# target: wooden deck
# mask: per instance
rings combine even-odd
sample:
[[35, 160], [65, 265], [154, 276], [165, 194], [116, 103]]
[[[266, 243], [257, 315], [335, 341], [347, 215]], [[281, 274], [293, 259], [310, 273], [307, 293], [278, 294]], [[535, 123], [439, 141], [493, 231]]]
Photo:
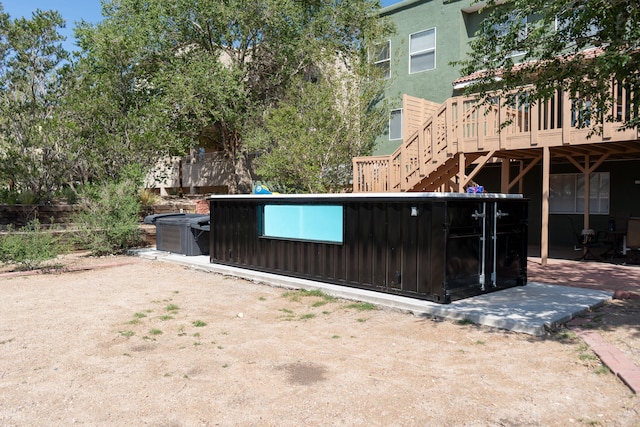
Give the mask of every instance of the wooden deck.
[[[452, 97], [440, 105], [406, 95], [403, 98], [404, 141], [392, 154], [385, 156], [358, 157], [353, 159], [353, 192], [465, 191], [479, 171], [490, 162], [502, 164], [501, 193], [509, 193], [518, 185], [517, 191], [522, 193], [522, 179], [537, 164], [542, 165], [542, 260], [546, 263], [549, 184], [549, 165], [553, 159], [561, 158], [574, 164], [580, 172], [588, 176], [606, 160], [623, 159], [638, 159], [640, 155], [640, 142], [638, 129], [624, 129], [621, 124], [628, 117], [637, 115], [623, 87], [615, 85], [611, 88], [617, 96], [611, 112], [614, 120], [605, 122], [600, 132], [595, 132], [587, 110], [579, 110], [566, 93], [558, 91], [551, 100], [533, 105], [524, 102], [509, 106], [504, 99], [496, 98], [491, 105], [479, 105], [475, 98], [467, 96]], [[589, 178], [585, 181], [586, 209], [588, 213]], [[584, 215], [584, 228], [589, 228], [589, 214]], [[518, 170], [515, 176], [511, 176], [514, 168]], [[520, 167], [511, 168], [514, 163]]]
[[[590, 162], [629, 155], [640, 153], [638, 129], [621, 130], [622, 119], [633, 113], [624, 93], [613, 107], [618, 122], [606, 122], [600, 134], [592, 134], [592, 127], [580, 112], [573, 108], [567, 93], [558, 93], [552, 100], [531, 107], [525, 103], [511, 107], [498, 98], [492, 106], [478, 106], [474, 98], [462, 96], [451, 98], [437, 108], [431, 103], [405, 95], [403, 100], [404, 132], [405, 138], [395, 152], [387, 156], [358, 157], [353, 159], [354, 173], [353, 192], [444, 191], [463, 191], [477, 173], [487, 162], [499, 159], [525, 162], [524, 168], [533, 162], [538, 163], [542, 158], [543, 147], [550, 148], [552, 156], [560, 156], [582, 163], [580, 159], [589, 156]], [[514, 182], [510, 181], [502, 191], [507, 192], [522, 176]], [[425, 108], [424, 103], [429, 103], [431, 108]]]

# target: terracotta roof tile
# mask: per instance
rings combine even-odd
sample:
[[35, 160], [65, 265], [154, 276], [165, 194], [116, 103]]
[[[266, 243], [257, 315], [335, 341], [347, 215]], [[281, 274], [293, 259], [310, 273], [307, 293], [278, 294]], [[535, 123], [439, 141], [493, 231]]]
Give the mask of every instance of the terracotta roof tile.
[[[471, 74], [457, 78], [452, 83], [454, 87], [461, 88], [473, 82], [490, 74], [489, 70], [481, 70]], [[604, 52], [603, 48], [591, 48], [579, 52], [584, 58], [589, 59], [595, 58]], [[523, 68], [527, 64], [531, 64], [539, 61], [535, 60], [529, 62], [516, 64], [513, 68], [517, 71], [519, 68]], [[503, 71], [497, 69], [494, 75], [498, 80]], [[578, 54], [574, 53], [566, 56], [568, 60]]]

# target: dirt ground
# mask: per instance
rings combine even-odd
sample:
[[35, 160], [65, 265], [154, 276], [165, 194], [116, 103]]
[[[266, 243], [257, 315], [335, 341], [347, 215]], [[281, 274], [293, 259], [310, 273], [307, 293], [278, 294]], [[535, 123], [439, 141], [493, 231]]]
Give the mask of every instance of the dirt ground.
[[[84, 257], [65, 261], [67, 266], [119, 264], [108, 268], [19, 276], [0, 275], [0, 426], [135, 425], [168, 426], [630, 426], [640, 426], [640, 398], [607, 370], [574, 333], [565, 330], [542, 338], [449, 321], [441, 321], [306, 292], [290, 291], [159, 262], [126, 257], [96, 259]], [[607, 303], [591, 319], [595, 328], [628, 348], [624, 349], [638, 362], [640, 309], [637, 299]]]

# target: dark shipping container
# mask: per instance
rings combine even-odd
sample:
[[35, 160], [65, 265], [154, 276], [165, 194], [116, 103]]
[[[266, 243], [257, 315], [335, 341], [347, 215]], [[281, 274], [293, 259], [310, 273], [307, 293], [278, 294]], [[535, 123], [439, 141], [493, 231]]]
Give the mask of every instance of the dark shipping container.
[[210, 260], [215, 263], [430, 300], [441, 303], [519, 285], [525, 285], [527, 280], [527, 200], [518, 195], [438, 193], [405, 193], [400, 195], [378, 194], [307, 195], [236, 195], [212, 196], [210, 200], [211, 223]]

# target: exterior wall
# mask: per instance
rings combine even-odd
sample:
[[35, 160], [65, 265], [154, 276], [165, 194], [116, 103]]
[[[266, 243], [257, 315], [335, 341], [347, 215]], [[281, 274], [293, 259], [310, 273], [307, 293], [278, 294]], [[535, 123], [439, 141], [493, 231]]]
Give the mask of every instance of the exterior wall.
[[[177, 192], [181, 187], [185, 193], [194, 194], [201, 192], [226, 194], [227, 190], [226, 181], [227, 177], [234, 172], [231, 164], [225, 160], [223, 154], [218, 152], [212, 152], [199, 154], [194, 152], [191, 156], [166, 158], [159, 161], [144, 181], [145, 188], [158, 190], [163, 196], [170, 192]], [[182, 183], [179, 177], [182, 172]]]
[[227, 176], [234, 173], [231, 163], [224, 159], [223, 153], [207, 153], [201, 156], [195, 155], [182, 160], [183, 187], [198, 188], [216, 186], [225, 186]]
[[[380, 15], [389, 19], [395, 24], [396, 32], [390, 39], [391, 72], [390, 85], [386, 93], [392, 110], [402, 108], [402, 95], [406, 94], [439, 103], [454, 95], [452, 82], [459, 77], [459, 72], [448, 63], [462, 58], [466, 55], [468, 42], [478, 27], [480, 19], [477, 13], [465, 13], [461, 9], [470, 5], [470, 0], [452, 2], [444, 0], [406, 0], [381, 10]], [[409, 35], [431, 28], [436, 28], [436, 50], [435, 69], [409, 74]], [[386, 133], [378, 139], [374, 155], [391, 154], [400, 144], [401, 140], [389, 140], [389, 135]]]
[[167, 188], [174, 188], [179, 186], [179, 163], [182, 158], [175, 156], [173, 157], [166, 157], [158, 161], [156, 164], [144, 179], [144, 187], [150, 189], [159, 189], [162, 191]]

